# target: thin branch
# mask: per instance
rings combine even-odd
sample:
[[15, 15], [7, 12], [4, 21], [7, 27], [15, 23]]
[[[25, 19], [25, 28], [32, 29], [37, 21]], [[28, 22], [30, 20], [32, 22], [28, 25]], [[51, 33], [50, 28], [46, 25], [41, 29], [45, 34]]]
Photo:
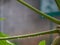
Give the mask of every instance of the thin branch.
[[60, 20], [57, 19], [46, 14], [37, 9], [29, 4], [22, 0], [17, 0], [18, 2], [24, 5], [37, 13], [42, 16], [43, 16], [48, 19], [57, 24], [60, 24]]
[[45, 31], [36, 33], [23, 35], [14, 36], [8, 37], [0, 37], [0, 40], [6, 40], [15, 39], [22, 38], [33, 37], [37, 36], [42, 35], [48, 34], [59, 33], [59, 30], [52, 30], [50, 31]]
[[60, 9], [60, 0], [55, 0], [56, 3], [59, 9]]

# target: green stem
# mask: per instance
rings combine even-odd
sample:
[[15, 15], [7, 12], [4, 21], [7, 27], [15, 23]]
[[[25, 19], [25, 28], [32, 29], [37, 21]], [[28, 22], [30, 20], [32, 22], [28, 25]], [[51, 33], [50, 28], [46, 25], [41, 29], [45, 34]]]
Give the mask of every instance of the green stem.
[[56, 3], [59, 9], [60, 9], [60, 0], [55, 0]]
[[13, 39], [24, 38], [37, 36], [47, 34], [59, 33], [59, 30], [50, 30], [52, 31], [47, 31], [35, 33], [31, 34], [21, 35], [17, 36], [5, 37], [0, 37], [0, 40], [8, 40]]
[[17, 0], [18, 2], [24, 5], [34, 11], [40, 15], [45, 17], [53, 22], [57, 23], [55, 24], [60, 24], [60, 20], [57, 19], [46, 14], [37, 9], [29, 4], [22, 0]]

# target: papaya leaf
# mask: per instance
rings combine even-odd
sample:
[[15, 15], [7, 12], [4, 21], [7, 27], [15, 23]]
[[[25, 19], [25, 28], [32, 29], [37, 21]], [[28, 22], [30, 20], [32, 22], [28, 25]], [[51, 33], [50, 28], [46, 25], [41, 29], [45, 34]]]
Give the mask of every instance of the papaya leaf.
[[[11, 41], [5, 40], [0, 40], [0, 45], [14, 45], [16, 44], [9, 42]], [[0, 32], [0, 37], [6, 37], [9, 36], [5, 34], [1, 32]]]
[[39, 42], [39, 45], [46, 45], [46, 41], [44, 40], [43, 40]]

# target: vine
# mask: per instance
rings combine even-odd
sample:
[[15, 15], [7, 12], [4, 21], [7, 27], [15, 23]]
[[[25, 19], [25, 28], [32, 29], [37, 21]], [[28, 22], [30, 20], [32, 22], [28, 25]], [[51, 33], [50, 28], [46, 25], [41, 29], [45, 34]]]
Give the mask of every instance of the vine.
[[[59, 28], [49, 31], [45, 31], [36, 33], [23, 35], [14, 36], [4, 37], [0, 37], [0, 40], [8, 40], [21, 38], [33, 37], [46, 34], [51, 34], [58, 33], [60, 36], [60, 27], [57, 27]], [[41, 11], [37, 9], [23, 0], [17, 0], [18, 2], [24, 5], [37, 13], [42, 16], [43, 16], [53, 22], [60, 25], [60, 20], [57, 19], [48, 15]], [[60, 9], [60, 0], [55, 0], [55, 2], [56, 2], [59, 9]], [[60, 38], [59, 37], [59, 39], [60, 39]]]

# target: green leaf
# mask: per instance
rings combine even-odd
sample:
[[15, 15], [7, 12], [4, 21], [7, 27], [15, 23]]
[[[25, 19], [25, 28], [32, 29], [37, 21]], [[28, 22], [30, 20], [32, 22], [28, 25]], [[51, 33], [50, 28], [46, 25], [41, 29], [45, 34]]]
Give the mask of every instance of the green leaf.
[[39, 42], [39, 45], [46, 45], [46, 41], [44, 40], [43, 40]]
[[7, 18], [0, 18], [0, 21], [2, 21], [6, 19]]
[[[0, 40], [0, 45], [14, 45], [16, 44], [9, 42], [11, 41], [5, 40]], [[0, 32], [0, 37], [6, 37], [9, 36], [5, 34], [1, 32]]]

